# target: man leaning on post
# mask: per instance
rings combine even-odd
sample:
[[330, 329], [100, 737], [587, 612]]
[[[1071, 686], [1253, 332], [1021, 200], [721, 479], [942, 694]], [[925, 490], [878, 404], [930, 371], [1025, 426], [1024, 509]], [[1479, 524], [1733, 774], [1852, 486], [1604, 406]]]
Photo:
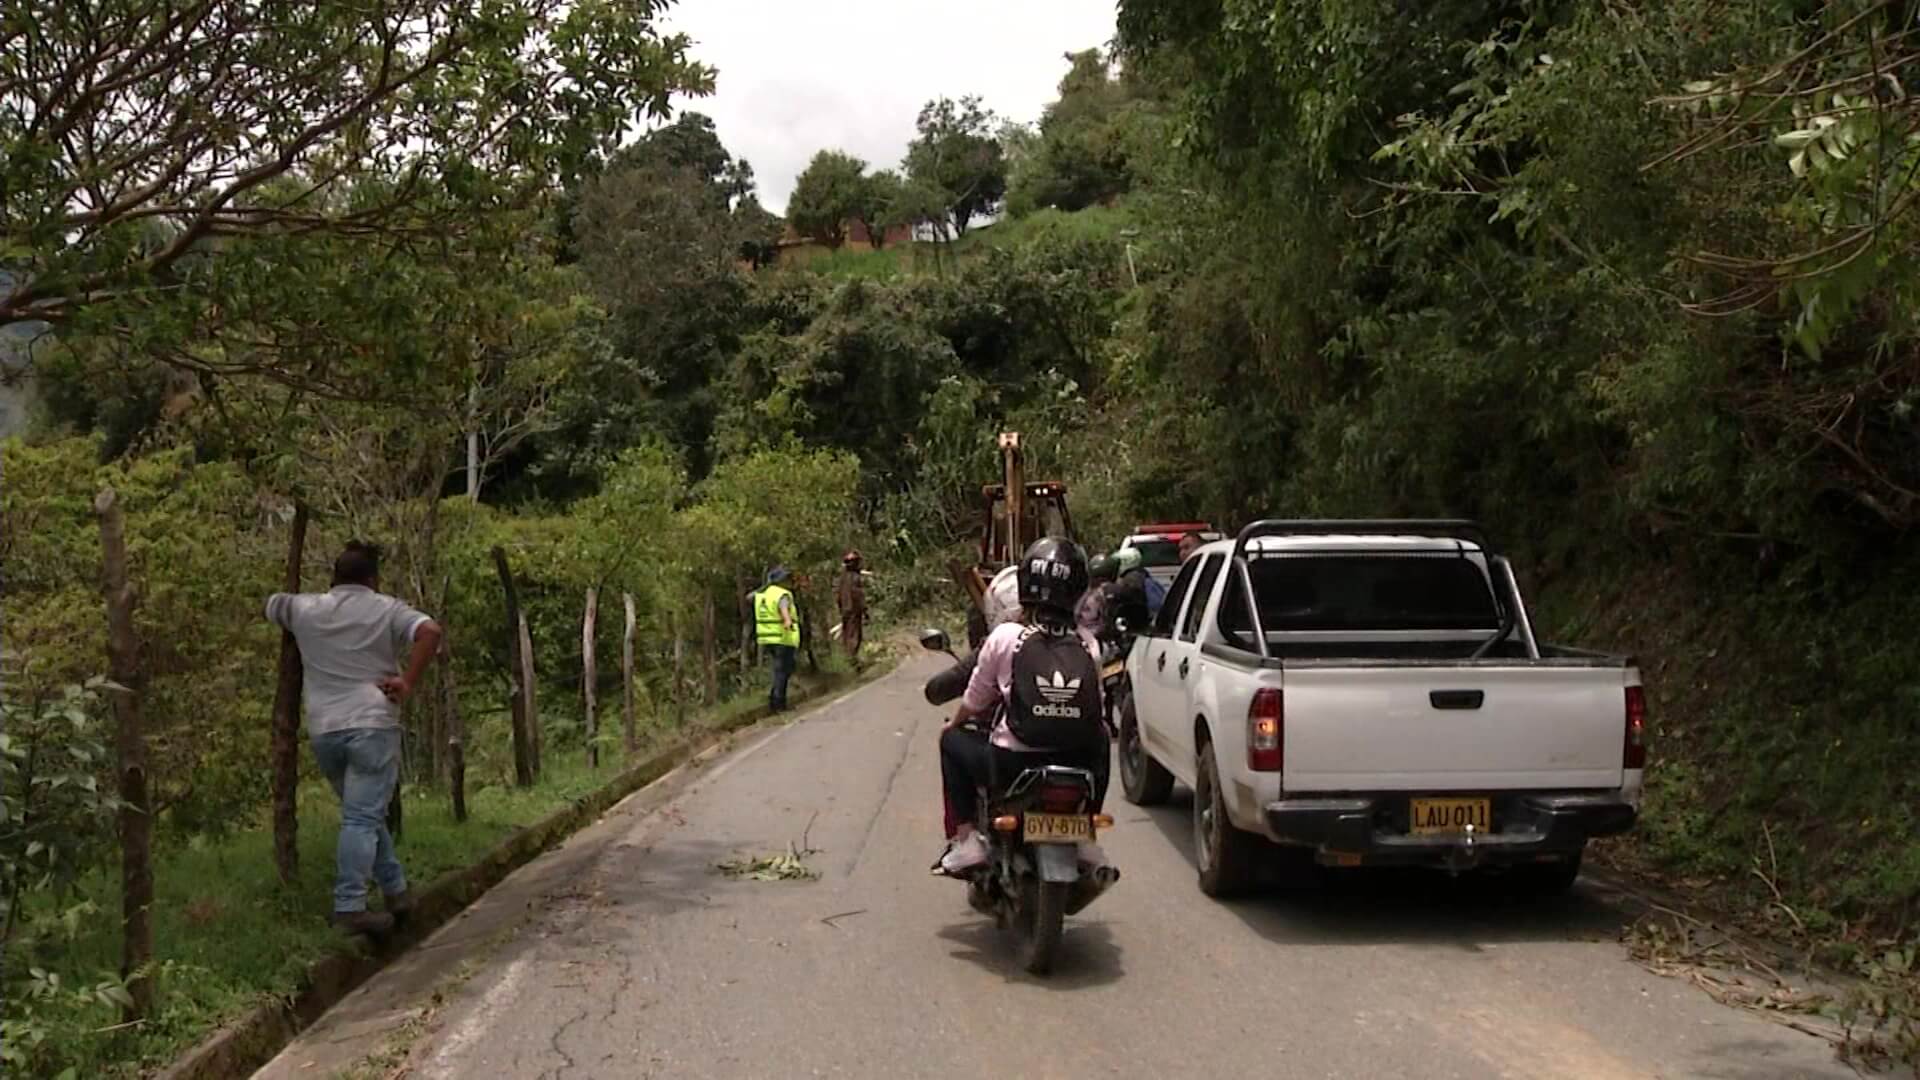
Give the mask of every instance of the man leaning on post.
[[[384, 818], [397, 784], [401, 746], [400, 707], [410, 697], [437, 650], [443, 632], [438, 623], [401, 600], [378, 592], [380, 548], [352, 540], [335, 561], [330, 591], [316, 594], [275, 594], [266, 601], [266, 618], [293, 635], [302, 658], [307, 729], [317, 765], [341, 801], [341, 823], [336, 855], [337, 867], [330, 923], [349, 934], [387, 933], [410, 908], [410, 893]], [[376, 882], [384, 897], [385, 912], [367, 911], [368, 878]]]

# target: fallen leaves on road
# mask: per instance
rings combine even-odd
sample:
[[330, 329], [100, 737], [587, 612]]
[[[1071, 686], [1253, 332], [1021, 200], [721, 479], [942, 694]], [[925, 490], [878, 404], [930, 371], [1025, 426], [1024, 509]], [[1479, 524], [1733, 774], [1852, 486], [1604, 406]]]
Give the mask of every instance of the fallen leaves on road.
[[1908, 1065], [1920, 1078], [1920, 962], [1920, 948], [1881, 943], [1883, 950], [1859, 961], [1859, 977], [1851, 978], [1836, 972], [1823, 977], [1833, 993], [1793, 987], [1774, 966], [1755, 955], [1764, 947], [1744, 945], [1739, 937], [1707, 921], [1658, 904], [1622, 934], [1633, 958], [1652, 973], [1687, 980], [1723, 1004], [1755, 1011], [1778, 1023], [1831, 1043], [1842, 1061], [1858, 1070], [1885, 1070], [1896, 1064]]
[[818, 871], [806, 864], [805, 858], [816, 851], [789, 844], [786, 852], [754, 858], [743, 857], [716, 864], [716, 870], [730, 877], [761, 881], [796, 880], [815, 880], [820, 876]]
[[1840, 1048], [1846, 1044], [1846, 1031], [1829, 1023], [1834, 1000], [1830, 994], [1792, 987], [1776, 968], [1757, 956], [1732, 935], [1698, 918], [1655, 904], [1653, 911], [1630, 926], [1623, 935], [1634, 960], [1655, 974], [1690, 982], [1720, 1003], [1757, 1012], [1785, 1026], [1819, 1037]]

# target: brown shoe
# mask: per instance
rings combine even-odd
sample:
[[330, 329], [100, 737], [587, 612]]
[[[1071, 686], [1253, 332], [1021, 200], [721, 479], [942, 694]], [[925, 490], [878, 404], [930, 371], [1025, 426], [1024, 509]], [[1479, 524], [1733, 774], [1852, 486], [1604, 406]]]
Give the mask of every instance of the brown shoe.
[[394, 916], [383, 912], [359, 911], [361, 912], [334, 912], [328, 920], [331, 925], [345, 933], [352, 935], [380, 936], [390, 932], [394, 925]]
[[409, 923], [413, 913], [414, 899], [409, 888], [397, 894], [383, 894], [385, 912], [392, 917], [396, 929], [404, 929]]

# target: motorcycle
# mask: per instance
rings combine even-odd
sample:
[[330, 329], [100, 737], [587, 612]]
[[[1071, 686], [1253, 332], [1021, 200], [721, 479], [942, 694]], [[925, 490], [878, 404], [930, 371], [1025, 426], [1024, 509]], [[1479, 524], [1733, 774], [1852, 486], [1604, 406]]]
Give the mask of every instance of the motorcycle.
[[1115, 624], [1112, 638], [1103, 640], [1100, 661], [1105, 722], [1110, 737], [1118, 738], [1120, 733], [1120, 721], [1132, 692], [1130, 677], [1126, 668], [1126, 662], [1132, 648], [1134, 637], [1125, 619], [1118, 619]]
[[[1035, 754], [1036, 761], [1002, 785], [999, 777], [981, 793], [981, 819], [974, 824], [990, 845], [988, 862], [965, 875], [970, 907], [994, 917], [998, 928], [1019, 933], [1023, 968], [1031, 974], [1044, 975], [1052, 971], [1067, 916], [1082, 911], [1121, 877], [1118, 868], [1085, 860], [1083, 845], [1093, 845], [1099, 830], [1113, 825], [1111, 816], [1096, 812], [1096, 782], [1091, 770], [1045, 762], [1043, 754]], [[945, 632], [928, 629], [920, 638], [923, 648], [952, 656], [955, 666], [928, 679], [924, 692], [930, 704], [945, 705], [963, 694], [975, 657], [971, 652], [964, 660], [953, 654]], [[982, 724], [969, 724], [983, 740], [989, 734]]]

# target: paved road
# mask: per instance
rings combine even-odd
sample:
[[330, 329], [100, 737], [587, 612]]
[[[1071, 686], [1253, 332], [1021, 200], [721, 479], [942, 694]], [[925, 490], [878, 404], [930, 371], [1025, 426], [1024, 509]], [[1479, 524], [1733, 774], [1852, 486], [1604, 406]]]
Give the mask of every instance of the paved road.
[[[620, 821], [554, 885], [539, 912], [462, 984], [414, 1040], [410, 1075], [435, 1078], [744, 1077], [1369, 1077], [1788, 1078], [1848, 1075], [1822, 1042], [1714, 1002], [1688, 984], [1643, 972], [1616, 941], [1624, 916], [1591, 884], [1548, 906], [1504, 902], [1432, 879], [1364, 880], [1333, 891], [1220, 904], [1200, 896], [1193, 882], [1185, 800], [1147, 812], [1113, 799], [1119, 825], [1103, 839], [1125, 878], [1083, 916], [1070, 920], [1059, 972], [1044, 982], [1020, 973], [1007, 940], [966, 907], [960, 885], [924, 875], [937, 846], [936, 719], [917, 689], [935, 663], [923, 656], [890, 677], [718, 761], [660, 811]], [[822, 875], [818, 882], [739, 882], [714, 873], [715, 862], [803, 841]]]

